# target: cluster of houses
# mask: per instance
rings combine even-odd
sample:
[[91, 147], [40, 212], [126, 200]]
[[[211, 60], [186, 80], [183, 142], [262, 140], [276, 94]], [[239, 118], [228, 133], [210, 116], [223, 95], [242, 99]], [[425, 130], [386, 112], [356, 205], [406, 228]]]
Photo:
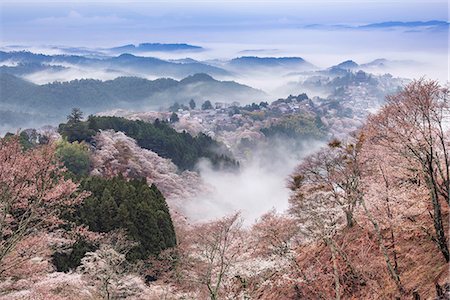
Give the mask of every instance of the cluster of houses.
[[[207, 109], [200, 109], [204, 105], [196, 104], [197, 108], [191, 108], [180, 104], [175, 111], [168, 111], [137, 113], [129, 113], [123, 116], [134, 119], [140, 119], [152, 122], [157, 118], [169, 121], [176, 130], [189, 132], [194, 135], [203, 132], [223, 142], [231, 148], [236, 147], [242, 139], [252, 140], [265, 139], [260, 130], [277, 122], [284, 117], [297, 114], [309, 114], [320, 121], [326, 127], [330, 137], [340, 138], [357, 129], [361, 126], [369, 113], [378, 109], [384, 101], [385, 95], [393, 92], [399, 84], [389, 75], [385, 75], [373, 77], [368, 77], [366, 73], [357, 73], [352, 82], [343, 86], [336, 86], [333, 92], [326, 98], [316, 97], [309, 98], [306, 94], [291, 95], [284, 99], [279, 99], [271, 103], [264, 102], [242, 105], [237, 102], [217, 102], [209, 104]], [[172, 118], [175, 112], [178, 118]]]

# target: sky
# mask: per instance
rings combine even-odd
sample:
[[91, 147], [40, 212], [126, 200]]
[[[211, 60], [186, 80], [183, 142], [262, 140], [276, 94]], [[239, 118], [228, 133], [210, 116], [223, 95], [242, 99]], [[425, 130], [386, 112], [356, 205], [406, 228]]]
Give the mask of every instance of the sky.
[[[234, 33], [241, 32], [249, 42], [257, 43], [264, 41], [264, 33], [275, 31], [294, 30], [302, 26], [312, 24], [339, 24], [356, 25], [388, 21], [409, 21], [448, 20], [448, 1], [420, 1], [408, 0], [386, 1], [359, 0], [335, 1], [328, 0], [302, 1], [190, 1], [126, 1], [122, 0], [104, 1], [39, 1], [1, 1], [1, 43], [45, 43], [60, 44], [111, 45], [128, 41], [136, 42], [146, 40], [166, 42], [232, 42]], [[247, 32], [254, 34], [249, 36]]]
[[[114, 0], [46, 1], [0, 0], [0, 46], [17, 45], [33, 46], [37, 53], [45, 45], [58, 45], [78, 47], [106, 47], [147, 42], [176, 43], [188, 43], [202, 46], [209, 51], [188, 55], [195, 59], [227, 59], [244, 55], [273, 56], [300, 56], [317, 65], [324, 67], [348, 59], [362, 63], [378, 58], [415, 60], [429, 64], [430, 75], [437, 69], [439, 79], [448, 77], [448, 26], [439, 29], [419, 27], [394, 29], [366, 30], [358, 29], [357, 26], [388, 21], [422, 21], [437, 20], [448, 21], [448, 1], [436, 0], [421, 1], [415, 0], [396, 0], [392, 1], [368, 0], [260, 1], [253, 0], [239, 1], [235, 0], [221, 1], [204, 0], [194, 1], [136, 1]], [[179, 57], [166, 57], [161, 53], [162, 58], [183, 58]]]

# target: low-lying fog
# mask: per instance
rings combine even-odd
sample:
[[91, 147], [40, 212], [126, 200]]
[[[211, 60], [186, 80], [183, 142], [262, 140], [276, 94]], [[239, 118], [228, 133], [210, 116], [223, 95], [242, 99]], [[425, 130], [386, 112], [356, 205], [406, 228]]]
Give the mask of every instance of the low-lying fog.
[[[446, 4], [422, 1], [288, 1], [282, 4], [251, 1], [222, 1], [220, 5], [206, 1], [187, 3], [183, 1], [142, 3], [131, 8], [128, 3], [117, 1], [106, 9], [93, 10], [94, 5], [70, 4], [51, 7], [36, 4], [27, 16], [23, 15], [23, 7], [14, 3], [30, 5], [27, 1], [18, 0], [4, 5], [3, 24], [5, 28], [0, 46], [6, 51], [26, 49], [36, 53], [61, 54], [78, 54], [95, 50], [90, 54], [113, 55], [101, 51], [107, 48], [133, 43], [186, 43], [203, 47], [204, 51], [184, 52], [151, 52], [134, 54], [140, 56], [150, 56], [168, 60], [190, 58], [213, 65], [226, 68], [226, 61], [239, 56], [279, 57], [292, 56], [301, 57], [321, 70], [351, 59], [360, 65], [381, 58], [397, 62], [365, 71], [382, 74], [387, 73], [406, 78], [426, 77], [440, 80], [444, 85], [448, 80], [448, 25], [437, 28], [412, 25], [393, 27], [359, 28], [360, 25], [390, 21], [405, 21], [447, 20]], [[214, 188], [214, 193], [186, 201], [186, 213], [196, 221], [219, 217], [237, 210], [241, 210], [248, 223], [272, 208], [282, 211], [288, 207], [289, 191], [287, 187], [288, 177], [303, 156], [317, 149], [322, 143], [311, 142], [296, 150], [271, 145], [264, 149], [255, 149], [252, 158], [241, 163], [241, 171], [234, 173], [215, 171], [205, 163], [200, 164], [200, 172], [203, 179]], [[221, 80], [233, 80], [262, 90], [269, 94], [271, 101], [293, 94], [308, 92], [304, 90], [293, 91], [286, 87], [288, 83], [300, 81], [302, 74], [290, 74], [289, 70], [260, 69], [255, 72], [236, 72], [231, 76], [214, 78]], [[122, 76], [136, 75], [150, 79], [147, 75], [87, 67], [66, 66], [70, 68], [59, 71], [43, 71], [27, 75], [26, 79], [39, 84], [85, 78], [107, 80]], [[325, 92], [316, 91], [308, 96], [326, 96]], [[57, 43], [64, 44], [60, 47], [48, 47]], [[12, 48], [7, 45], [26, 45]], [[5, 62], [10, 65], [16, 62]]]
[[218, 171], [212, 169], [208, 163], [204, 162], [200, 163], [200, 174], [205, 183], [212, 187], [212, 193], [207, 193], [192, 199], [187, 199], [183, 208], [184, 212], [192, 221], [206, 221], [239, 211], [241, 212], [247, 224], [251, 224], [263, 214], [272, 209], [282, 212], [288, 208], [289, 191], [288, 186], [289, 177], [302, 158], [320, 148], [325, 143], [311, 140], [303, 142], [301, 146], [295, 147], [288, 146], [289, 142], [284, 143], [280, 142], [264, 148], [255, 149], [248, 161], [242, 161], [240, 170], [236, 172]]
[[[335, 65], [346, 60], [353, 60], [360, 64], [367, 63], [376, 59], [383, 58], [396, 62], [379, 68], [367, 69], [373, 73], [390, 73], [396, 76], [408, 78], [419, 78], [423, 76], [443, 82], [448, 81], [448, 27], [435, 29], [426, 27], [366, 29], [355, 29], [327, 27], [311, 29], [297, 28], [277, 28], [264, 31], [253, 30], [243, 31], [236, 36], [235, 32], [226, 29], [218, 35], [195, 36], [188, 41], [180, 41], [203, 47], [205, 51], [195, 51], [147, 52], [135, 54], [141, 56], [150, 56], [168, 60], [175, 59], [190, 58], [219, 66], [223, 65], [226, 60], [242, 56], [271, 56], [275, 57], [290, 56], [300, 57], [322, 69]], [[70, 80], [79, 78], [112, 79], [118, 76], [127, 76], [134, 75], [154, 79], [144, 74], [138, 74], [72, 66], [69, 70], [64, 70], [57, 72], [39, 72], [26, 78], [40, 84], [48, 82]], [[295, 76], [284, 77], [279, 73], [268, 70], [262, 72], [248, 73], [238, 73], [231, 77], [218, 79], [231, 79], [263, 90], [274, 96], [286, 96], [284, 95], [275, 95], [286, 82], [297, 80]], [[7, 50], [19, 50], [23, 48], [38, 53], [59, 54], [70, 53], [70, 49], [79, 49], [85, 45], [70, 45], [71, 47], [30, 46], [12, 48], [2, 47]], [[135, 40], [122, 41], [126, 43], [156, 42], [155, 40]], [[121, 45], [118, 40], [114, 46]]]

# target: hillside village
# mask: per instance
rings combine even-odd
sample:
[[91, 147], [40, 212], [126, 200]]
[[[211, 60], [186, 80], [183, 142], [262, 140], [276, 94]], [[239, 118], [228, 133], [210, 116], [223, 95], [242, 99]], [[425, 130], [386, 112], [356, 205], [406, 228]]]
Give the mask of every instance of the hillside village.
[[[324, 85], [325, 80], [329, 81], [326, 86], [334, 88], [326, 98], [316, 96], [310, 97], [304, 93], [293, 95], [273, 101], [272, 103], [264, 102], [242, 105], [238, 102], [226, 102], [194, 101], [194, 107], [175, 103], [166, 111], [152, 112], [134, 112], [123, 110], [118, 110], [101, 113], [98, 115], [111, 115], [153, 122], [157, 119], [166, 120], [178, 131], [185, 130], [193, 135], [203, 132], [221, 141], [231, 148], [236, 148], [242, 139], [256, 141], [264, 139], [261, 129], [267, 128], [278, 123], [286, 117], [299, 115], [314, 119], [318, 128], [324, 130], [324, 138], [341, 138], [360, 127], [369, 114], [376, 111], [384, 102], [386, 95], [399, 89], [406, 80], [393, 78], [389, 75], [378, 76], [359, 71], [355, 72], [345, 71], [347, 80], [342, 80], [338, 83], [327, 77], [321, 81], [317, 81], [316, 85]], [[206, 102], [210, 102], [206, 109], [202, 109], [202, 105]], [[176, 121], [171, 120], [172, 113], [177, 115]]]

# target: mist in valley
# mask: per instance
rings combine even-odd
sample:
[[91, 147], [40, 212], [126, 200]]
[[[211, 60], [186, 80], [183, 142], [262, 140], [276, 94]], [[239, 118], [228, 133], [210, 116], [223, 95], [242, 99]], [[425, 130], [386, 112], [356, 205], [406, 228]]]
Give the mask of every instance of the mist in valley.
[[[318, 97], [327, 99], [337, 87], [313, 87], [307, 83], [315, 78], [330, 80], [334, 79], [330, 68], [350, 59], [358, 64], [352, 71], [362, 70], [377, 76], [389, 73], [396, 77], [409, 79], [425, 77], [446, 83], [448, 60], [448, 24], [411, 24], [406, 22], [435, 18], [446, 19], [437, 4], [424, 5], [416, 2], [417, 9], [409, 11], [395, 27], [385, 23], [398, 15], [394, 12], [404, 11], [399, 2], [386, 10], [387, 5], [371, 3], [357, 9], [345, 3], [329, 3], [325, 11], [309, 4], [303, 7], [294, 3], [287, 3], [282, 7], [267, 2], [257, 7], [250, 1], [237, 6], [221, 3], [221, 13], [211, 3], [201, 4], [177, 3], [186, 10], [183, 18], [161, 4], [155, 4], [151, 13], [143, 13], [147, 7], [144, 2], [126, 10], [122, 4], [113, 5], [108, 11], [93, 11], [85, 4], [55, 7], [43, 14], [44, 7], [36, 9], [36, 16], [30, 15], [28, 22], [18, 26], [14, 16], [20, 14], [20, 10], [11, 3], [5, 3], [3, 8], [11, 13], [3, 22], [9, 26], [16, 26], [18, 30], [5, 32], [0, 46], [3, 51], [27, 51], [52, 55], [76, 55], [78, 59], [94, 59], [95, 63], [71, 63], [62, 61], [63, 56], [41, 65], [42, 69], [16, 75], [39, 86], [35, 91], [41, 91], [43, 85], [55, 82], [67, 82], [79, 79], [93, 79], [110, 82], [120, 77], [136, 77], [150, 80], [169, 78], [180, 81], [202, 68], [216, 73], [210, 75], [217, 81], [232, 81], [247, 87], [215, 82], [208, 84], [204, 79], [185, 86], [167, 89], [154, 88], [151, 95], [131, 97], [138, 84], [134, 82], [118, 95], [96, 90], [88, 100], [68, 95], [70, 106], [81, 108], [86, 115], [117, 110], [133, 112], [166, 111], [175, 103], [187, 105], [190, 99], [194, 99], [199, 106], [205, 101], [230, 103], [236, 101], [243, 105], [264, 101], [271, 102], [289, 95], [307, 94], [311, 98]], [[288, 178], [302, 157], [318, 149], [322, 142], [306, 141], [296, 149], [282, 143], [266, 143], [252, 150], [251, 155], [241, 162], [240, 170], [236, 172], [223, 172], [215, 170], [203, 161], [199, 166], [200, 174], [205, 183], [213, 188], [213, 194], [203, 195], [186, 201], [185, 211], [194, 220], [208, 220], [238, 210], [250, 221], [272, 208], [282, 211], [286, 209], [289, 192], [286, 186]], [[45, 125], [55, 126], [64, 121], [72, 107], [67, 107], [48, 113], [29, 111], [18, 103], [16, 107], [1, 103], [5, 100], [0, 94], [0, 111], [6, 115], [11, 108], [17, 115], [13, 121], [4, 119], [0, 124], [0, 133]], [[170, 71], [138, 65], [114, 64], [126, 50], [119, 52], [115, 47], [146, 42], [171, 43], [187, 43], [198, 48], [179, 51], [131, 51], [134, 56], [160, 59], [170, 64]], [[305, 65], [274, 64], [266, 65], [264, 58], [277, 58], [298, 57], [305, 61]], [[234, 63], [232, 59], [253, 56], [263, 59], [253, 64]], [[8, 59], [0, 62], [6, 71], [18, 66], [22, 62]], [[383, 18], [374, 18], [373, 11], [383, 12]], [[83, 34], [88, 27], [93, 29], [90, 35]], [[370, 64], [376, 59], [384, 59], [382, 63]], [[13, 98], [16, 102], [21, 102], [25, 96]], [[39, 27], [43, 34], [35, 34]], [[303, 12], [302, 18], [294, 12]], [[70, 94], [77, 90], [76, 85]]]
[[337, 299], [450, 299], [449, 262], [449, 165], [450, 141], [448, 0], [175, 0], [163, 1], [133, 0], [0, 0], [0, 299]]
[[314, 140], [296, 141], [279, 139], [261, 143], [253, 148], [246, 160], [241, 160], [239, 170], [233, 171], [222, 171], [212, 168], [210, 163], [203, 161], [198, 165], [201, 178], [210, 189], [206, 193], [202, 193], [194, 198], [186, 199], [182, 209], [190, 221], [197, 222], [211, 221], [224, 215], [229, 215], [236, 212], [241, 212], [246, 225], [251, 225], [263, 214], [273, 209], [279, 212], [284, 212], [288, 207], [288, 201], [290, 194], [289, 185], [289, 177], [302, 158], [316, 151], [321, 147], [325, 145], [325, 141]]

